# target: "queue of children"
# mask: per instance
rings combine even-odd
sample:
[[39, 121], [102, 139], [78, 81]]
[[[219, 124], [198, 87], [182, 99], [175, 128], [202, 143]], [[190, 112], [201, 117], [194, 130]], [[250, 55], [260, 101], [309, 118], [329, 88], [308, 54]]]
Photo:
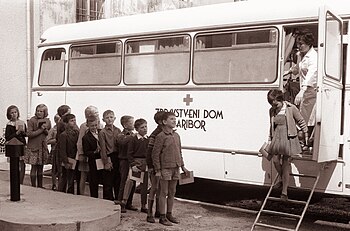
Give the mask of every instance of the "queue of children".
[[[176, 126], [176, 118], [174, 114], [169, 112], [158, 112], [154, 115], [154, 119], [158, 126], [148, 138], [147, 121], [143, 119], [138, 119], [134, 122], [134, 117], [126, 115], [121, 117], [120, 121], [123, 131], [114, 125], [116, 117], [112, 110], [106, 110], [103, 114], [104, 128], [100, 123], [98, 109], [94, 106], [88, 106], [85, 110], [85, 122], [78, 128], [75, 116], [68, 105], [63, 105], [58, 108], [54, 120], [55, 124], [51, 129], [51, 123], [48, 118], [48, 109], [46, 105], [40, 103], [36, 108], [34, 116], [28, 120], [28, 129], [24, 121], [19, 120], [19, 109], [13, 105], [9, 106], [7, 110], [7, 117], [9, 121], [6, 127], [5, 138], [8, 141], [15, 137], [22, 143], [24, 148], [20, 154], [20, 169], [21, 183], [23, 184], [25, 169], [25, 164], [31, 164], [30, 178], [32, 186], [43, 188], [43, 166], [49, 163], [52, 164], [52, 190], [74, 194], [74, 181], [77, 181], [77, 194], [84, 194], [86, 180], [89, 180], [90, 197], [99, 198], [98, 189], [101, 182], [103, 186], [103, 199], [110, 200], [121, 206], [121, 212], [124, 213], [128, 210], [138, 211], [132, 204], [136, 183], [130, 176], [134, 173], [142, 173], [143, 178], [140, 185], [141, 191], [141, 212], [147, 213], [146, 222], [155, 223], [154, 217], [158, 217], [161, 224], [169, 226], [173, 223], [179, 223], [178, 219], [173, 216], [172, 212], [177, 181], [180, 174], [180, 168], [188, 175], [188, 171], [184, 166], [182, 158], [180, 136], [173, 130]], [[150, 178], [151, 186], [148, 200], [148, 178]], [[153, 217], [153, 208], [154, 200], [156, 200], [156, 209]], [[50, 153], [47, 145], [51, 146]], [[25, 137], [29, 138], [27, 143]]]

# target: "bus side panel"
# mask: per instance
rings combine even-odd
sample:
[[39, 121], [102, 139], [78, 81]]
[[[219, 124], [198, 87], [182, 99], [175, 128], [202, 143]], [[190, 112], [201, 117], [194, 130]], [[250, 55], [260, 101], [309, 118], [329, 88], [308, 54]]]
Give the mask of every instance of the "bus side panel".
[[[148, 134], [150, 134], [156, 126], [152, 116], [159, 110], [171, 110], [177, 115], [177, 131], [181, 137], [182, 146], [196, 147], [200, 151], [183, 150], [185, 163], [188, 168], [194, 170], [196, 177], [214, 179], [227, 181], [260, 184], [266, 183], [266, 174], [271, 172], [271, 164], [263, 162], [263, 158], [257, 157], [258, 151], [263, 142], [267, 141], [269, 132], [269, 118], [268, 111], [270, 106], [266, 99], [267, 91], [191, 91], [158, 91], [154, 90], [124, 91], [119, 90], [113, 91], [67, 91], [67, 104], [71, 106], [72, 113], [76, 114], [78, 125], [84, 122], [84, 109], [89, 105], [97, 106], [101, 116], [105, 110], [110, 109], [114, 111], [117, 118], [115, 122], [116, 127], [120, 127], [120, 117], [124, 115], [132, 115], [135, 119], [144, 117], [148, 122]], [[229, 153], [224, 153], [220, 149], [231, 149], [255, 152], [257, 156], [250, 156], [237, 152], [234, 157]], [[218, 149], [210, 152], [199, 149], [208, 148]]]
[[34, 115], [36, 106], [39, 104], [45, 104], [48, 108], [48, 117], [51, 121], [53, 127], [54, 124], [54, 117], [57, 112], [57, 108], [62, 105], [65, 104], [65, 91], [60, 91], [58, 90], [56, 91], [36, 90], [32, 92], [31, 107], [32, 108], [31, 115]]

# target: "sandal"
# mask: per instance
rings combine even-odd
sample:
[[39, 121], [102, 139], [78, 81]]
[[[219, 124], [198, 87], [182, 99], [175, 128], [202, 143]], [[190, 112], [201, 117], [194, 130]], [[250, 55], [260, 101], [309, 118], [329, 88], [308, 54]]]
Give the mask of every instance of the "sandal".
[[280, 197], [281, 200], [284, 201], [288, 201], [288, 196], [287, 195], [282, 193]]

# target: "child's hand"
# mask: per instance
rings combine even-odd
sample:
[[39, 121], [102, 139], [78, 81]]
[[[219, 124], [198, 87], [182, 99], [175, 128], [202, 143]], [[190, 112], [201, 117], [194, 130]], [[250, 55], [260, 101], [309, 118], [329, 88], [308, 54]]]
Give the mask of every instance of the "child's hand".
[[183, 172], [184, 172], [186, 176], [189, 176], [190, 173], [189, 170], [187, 170], [183, 165], [181, 168]]
[[64, 164], [66, 169], [72, 169], [72, 164], [68, 162]]
[[132, 169], [133, 172], [141, 172], [141, 171], [137, 166], [133, 166]]
[[112, 164], [113, 163], [108, 162], [110, 163], [106, 163], [104, 166], [104, 169], [110, 171], [111, 171], [113, 167]]
[[161, 171], [157, 171], [155, 175], [155, 176], [160, 177], [161, 177]]
[[47, 125], [48, 124], [44, 123], [41, 125], [41, 129], [46, 130], [47, 129]]

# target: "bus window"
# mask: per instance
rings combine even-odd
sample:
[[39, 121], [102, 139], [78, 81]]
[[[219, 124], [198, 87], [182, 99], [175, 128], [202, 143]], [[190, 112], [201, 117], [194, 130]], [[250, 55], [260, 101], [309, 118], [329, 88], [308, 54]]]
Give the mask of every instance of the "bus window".
[[341, 22], [338, 21], [336, 17], [335, 17], [329, 12], [327, 12], [326, 19], [326, 23], [327, 31], [326, 29], [325, 50], [325, 67], [326, 75], [337, 80], [340, 80], [341, 74], [341, 68], [339, 68], [342, 64], [341, 65], [342, 59], [342, 51], [341, 53], [342, 48], [341, 33], [342, 33]]
[[125, 57], [125, 71], [124, 76], [125, 80], [125, 84], [129, 85], [140, 84], [186, 84], [189, 79], [190, 55], [190, 40], [189, 36], [186, 35], [182, 36], [176, 36], [157, 39], [141, 40], [131, 40], [126, 42], [125, 47], [126, 52]]
[[78, 46], [74, 46], [71, 48], [69, 66], [69, 84], [74, 86], [76, 85], [80, 86], [89, 85], [116, 85], [120, 83], [121, 77], [121, 41], [110, 43], [93, 44]]
[[194, 63], [194, 67], [193, 74], [195, 84], [212, 84], [241, 83], [271, 83], [277, 78], [278, 48], [278, 30], [274, 28], [272, 29], [264, 29], [244, 31], [236, 31], [212, 33], [200, 34], [196, 36], [195, 40]]
[[64, 83], [65, 63], [65, 50], [62, 48], [59, 48], [55, 49], [49, 49], [44, 52], [42, 58], [40, 70], [39, 83], [40, 86], [60, 86]]

